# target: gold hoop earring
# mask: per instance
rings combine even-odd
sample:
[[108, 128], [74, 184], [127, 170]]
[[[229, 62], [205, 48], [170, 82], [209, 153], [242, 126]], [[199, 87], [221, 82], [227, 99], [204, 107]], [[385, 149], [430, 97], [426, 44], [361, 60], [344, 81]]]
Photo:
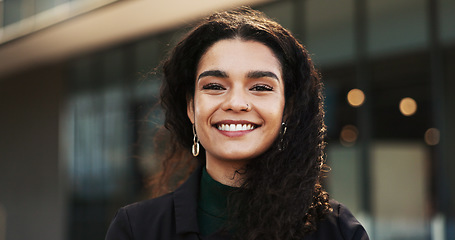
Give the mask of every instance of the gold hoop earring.
[[198, 156], [199, 152], [199, 140], [198, 140], [195, 128], [195, 126], [193, 123], [193, 133], [194, 137], [193, 138], [192, 153], [194, 157]]

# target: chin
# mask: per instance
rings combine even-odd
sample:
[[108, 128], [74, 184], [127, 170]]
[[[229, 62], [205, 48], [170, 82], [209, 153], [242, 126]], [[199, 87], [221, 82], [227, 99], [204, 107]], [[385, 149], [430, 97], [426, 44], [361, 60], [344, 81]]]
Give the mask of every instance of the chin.
[[238, 153], [232, 153], [226, 154], [222, 156], [220, 157], [228, 161], [248, 161], [260, 155], [258, 154], [244, 153], [240, 153], [236, 152]]

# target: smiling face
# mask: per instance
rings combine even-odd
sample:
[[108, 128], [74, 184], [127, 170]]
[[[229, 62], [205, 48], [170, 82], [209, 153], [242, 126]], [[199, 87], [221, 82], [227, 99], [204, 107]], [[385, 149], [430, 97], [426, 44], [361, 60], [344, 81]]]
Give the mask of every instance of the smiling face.
[[235, 39], [229, 39], [219, 41], [212, 45], [201, 58], [198, 64], [196, 73], [194, 98], [188, 105], [188, 116], [195, 127], [200, 142], [206, 151], [206, 159], [207, 167], [216, 165], [220, 167], [226, 164], [232, 166], [233, 162], [242, 164], [266, 151], [277, 137], [280, 130], [285, 102], [281, 64], [270, 48], [260, 42]]

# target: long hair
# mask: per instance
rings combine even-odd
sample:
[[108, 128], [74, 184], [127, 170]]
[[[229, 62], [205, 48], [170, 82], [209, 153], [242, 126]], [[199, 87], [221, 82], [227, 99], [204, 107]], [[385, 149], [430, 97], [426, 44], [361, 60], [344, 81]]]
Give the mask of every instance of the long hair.
[[321, 188], [320, 179], [323, 174], [325, 137], [322, 85], [319, 74], [315, 68], [307, 51], [293, 36], [290, 32], [274, 21], [270, 20], [259, 12], [246, 7], [235, 10], [216, 13], [203, 20], [178, 43], [163, 64], [164, 81], [161, 90], [161, 103], [165, 113], [165, 126], [170, 132], [171, 137], [169, 151], [163, 162], [163, 170], [157, 177], [155, 183], [160, 186], [172, 185], [171, 177], [177, 171], [188, 169], [188, 173], [198, 162], [205, 163], [205, 151], [202, 147], [197, 160], [191, 156], [190, 151], [193, 140], [192, 125], [187, 116], [187, 104], [194, 97], [196, 69], [200, 59], [210, 46], [219, 40], [236, 38], [260, 42], [269, 47], [281, 63], [285, 89], [285, 109], [283, 118], [287, 126], [287, 130], [282, 132], [268, 150], [248, 163], [241, 171], [243, 183], [236, 197], [229, 204], [231, 225], [240, 239], [300, 239], [317, 228], [317, 222], [331, 210], [328, 200], [328, 194]]

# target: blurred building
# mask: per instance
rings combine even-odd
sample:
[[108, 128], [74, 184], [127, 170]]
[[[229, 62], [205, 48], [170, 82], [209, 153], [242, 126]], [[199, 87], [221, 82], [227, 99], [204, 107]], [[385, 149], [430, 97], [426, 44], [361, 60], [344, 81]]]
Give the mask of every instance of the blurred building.
[[147, 197], [146, 178], [157, 169], [157, 161], [153, 161], [153, 137], [163, 120], [162, 112], [156, 104], [160, 83], [160, 75], [152, 73], [190, 24], [214, 11], [244, 5], [250, 5], [266, 13], [294, 32], [308, 49], [321, 72], [325, 85], [328, 134], [327, 160], [333, 169], [325, 182], [331, 196], [346, 204], [367, 228], [372, 239], [386, 240], [399, 239], [455, 239], [455, 161], [451, 160], [454, 155], [455, 85], [455, 0], [283, 0], [279, 1], [255, 0], [192, 1], [178, 0], [133, 1], [107, 0], [0, 0], [0, 240], [45, 239], [61, 239], [78, 240], [103, 239], [109, 223], [118, 207]]

